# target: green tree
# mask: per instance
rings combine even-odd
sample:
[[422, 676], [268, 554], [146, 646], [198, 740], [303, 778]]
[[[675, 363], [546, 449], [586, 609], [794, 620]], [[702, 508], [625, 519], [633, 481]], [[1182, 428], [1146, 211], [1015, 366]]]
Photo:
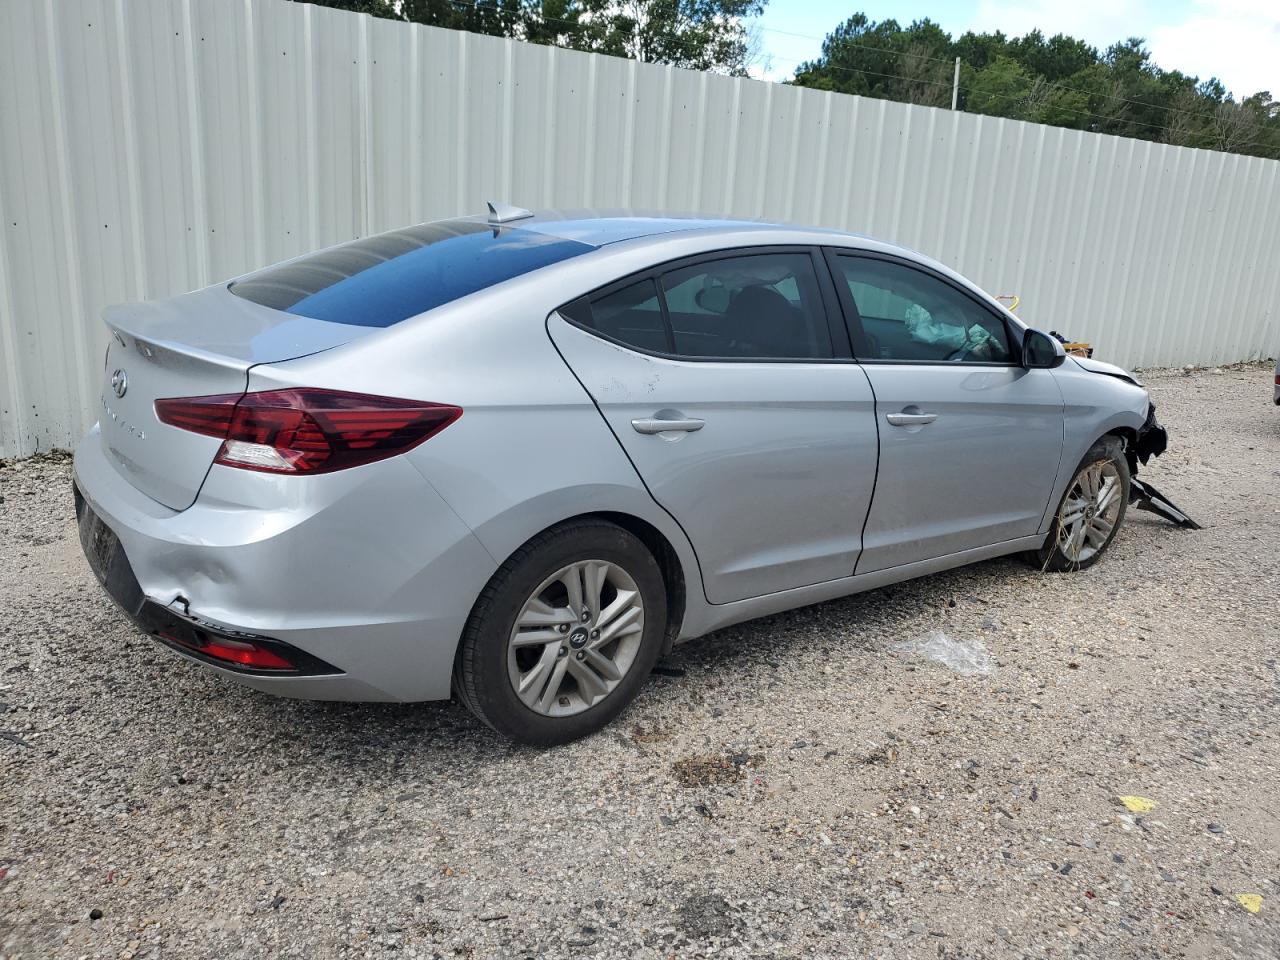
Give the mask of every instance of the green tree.
[[997, 31], [993, 33], [976, 34], [972, 32], [965, 32], [952, 46], [951, 54], [960, 57], [964, 66], [976, 70], [982, 70], [993, 62], [997, 57], [1010, 55], [1009, 41], [1002, 32]]
[[964, 34], [954, 39], [928, 19], [903, 27], [894, 19], [877, 22], [858, 12], [835, 27], [824, 40], [821, 56], [798, 67], [793, 83], [852, 94], [939, 106], [950, 105], [953, 58], [962, 59], [959, 107], [974, 112], [1183, 145], [1280, 157], [1280, 106], [1267, 90], [1236, 101], [1214, 77], [1206, 80], [1156, 66], [1142, 38], [1128, 38], [1101, 51], [1086, 42], [1061, 34], [1046, 39], [1038, 29], [1013, 39], [1001, 32]]
[[418, 23], [653, 62], [744, 75], [755, 53], [749, 21], [761, 13], [767, 0], [311, 0], [329, 5], [393, 16]]
[[582, 39], [576, 48], [649, 62], [744, 75], [753, 53], [750, 33], [745, 21], [763, 12], [764, 0], [582, 0], [584, 29]]
[[480, 0], [476, 2], [460, 2], [456, 0], [400, 0], [399, 9], [402, 19], [439, 27], [497, 36], [514, 36], [531, 14], [531, 5], [521, 0]]
[[982, 70], [976, 71], [966, 84], [965, 109], [971, 112], [1003, 117], [1020, 117], [1025, 106], [1024, 100], [1032, 88], [1032, 77], [1016, 60], [1002, 54], [998, 56]]
[[1042, 77], [1051, 83], [1068, 79], [1098, 60], [1097, 48], [1059, 33], [1047, 41], [1039, 30], [1034, 30], [1008, 44], [1008, 54], [1019, 62], [1032, 75]]
[[870, 20], [865, 14], [857, 13], [835, 28], [824, 40], [821, 55], [817, 60], [801, 64], [797, 69], [794, 82], [800, 85], [865, 96], [897, 99], [890, 96], [898, 71], [899, 55], [904, 45], [900, 40], [901, 30], [893, 19], [877, 23]]
[[1077, 128], [1088, 115], [1088, 97], [1085, 93], [1054, 84], [1042, 77], [1035, 77], [1030, 90], [1024, 100], [1024, 107], [1021, 118], [1028, 121], [1066, 127]]
[[359, 13], [365, 13], [379, 17], [393, 19], [401, 19], [392, 0], [303, 0], [318, 5]]

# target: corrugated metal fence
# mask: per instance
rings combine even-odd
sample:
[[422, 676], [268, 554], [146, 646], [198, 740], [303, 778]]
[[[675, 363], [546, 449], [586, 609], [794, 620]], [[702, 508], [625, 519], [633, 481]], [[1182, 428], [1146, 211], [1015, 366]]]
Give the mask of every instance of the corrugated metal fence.
[[657, 207], [812, 223], [870, 233], [933, 254], [996, 293], [1017, 292], [1028, 320], [1096, 343], [1100, 356], [1137, 367], [1253, 359], [1276, 350], [1280, 263], [1280, 163], [679, 70], [386, 21], [273, 0], [3, 0], [0, 20], [0, 457], [71, 444], [93, 420], [105, 336], [97, 315], [109, 303], [171, 295], [336, 241], [436, 217], [481, 211], [486, 197], [533, 207]]

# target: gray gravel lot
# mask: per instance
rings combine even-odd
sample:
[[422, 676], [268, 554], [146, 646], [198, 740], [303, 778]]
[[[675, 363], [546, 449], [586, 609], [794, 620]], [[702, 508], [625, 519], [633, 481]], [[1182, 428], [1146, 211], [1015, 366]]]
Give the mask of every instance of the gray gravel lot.
[[[0, 467], [0, 954], [10, 957], [754, 956], [999, 957], [1280, 957], [1280, 676], [1280, 411], [1272, 406], [1269, 366], [1148, 375], [1174, 447], [1144, 474], [1207, 526], [1191, 533], [1133, 511], [1108, 558], [1084, 574], [1044, 575], [1006, 559], [732, 628], [678, 649], [666, 664], [685, 673], [658, 678], [613, 729], [569, 747], [539, 753], [497, 740], [454, 704], [383, 706], [281, 701], [222, 682], [133, 633], [97, 588], [78, 553], [65, 456]], [[987, 645], [997, 665], [991, 676], [960, 676], [935, 663], [894, 655], [891, 645], [934, 631]], [[1148, 814], [1129, 813], [1116, 797], [1140, 794], [1159, 804]], [[1264, 898], [1256, 915], [1234, 899], [1250, 892]]]

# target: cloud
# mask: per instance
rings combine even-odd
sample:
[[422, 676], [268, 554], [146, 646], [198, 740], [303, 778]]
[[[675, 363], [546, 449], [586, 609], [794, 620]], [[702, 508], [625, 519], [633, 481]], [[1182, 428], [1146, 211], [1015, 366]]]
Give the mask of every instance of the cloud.
[[979, 0], [969, 29], [980, 32], [1000, 30], [1009, 36], [1020, 36], [1038, 28], [1047, 36], [1062, 33], [1084, 40], [1101, 48], [1130, 36], [1145, 36], [1144, 24], [1149, 25], [1156, 19], [1154, 11], [1160, 9], [1159, 3], [1148, 0], [1077, 0], [1065, 4], [1058, 0], [1028, 0], [1024, 3], [1007, 0]]
[[1144, 37], [1156, 63], [1165, 70], [1176, 70], [1205, 79], [1215, 76], [1240, 99], [1265, 88], [1280, 97], [1280, 1], [1272, 0], [1077, 0], [1069, 4], [1057, 0], [979, 0], [971, 23], [962, 28], [983, 31], [1001, 30], [1013, 37], [1038, 28], [1048, 36], [1061, 32], [1082, 39], [1101, 48], [1132, 36]]
[[[1165, 70], [1178, 70], [1204, 80], [1215, 76], [1239, 99], [1267, 89], [1280, 100], [1280, 0], [1004, 0], [977, 0], [970, 18], [941, 16], [937, 18], [955, 37], [966, 31], [1001, 31], [1015, 37], [1039, 28], [1047, 37], [1061, 32], [1102, 48], [1131, 37], [1144, 37], [1156, 63]], [[835, 25], [827, 24], [826, 5], [789, 0], [800, 8], [784, 12], [783, 0], [777, 0], [777, 10], [766, 14], [761, 24], [773, 29], [761, 35], [767, 51], [775, 56], [772, 64], [756, 64], [752, 75], [777, 80], [789, 78], [800, 60], [818, 55], [818, 36]]]
[[1274, 98], [1280, 98], [1280, 5], [1273, 0], [1199, 0], [1192, 15], [1181, 22], [1159, 27], [1151, 32], [1149, 44], [1154, 59], [1165, 69], [1177, 69], [1204, 79], [1215, 76], [1240, 99], [1268, 89]]

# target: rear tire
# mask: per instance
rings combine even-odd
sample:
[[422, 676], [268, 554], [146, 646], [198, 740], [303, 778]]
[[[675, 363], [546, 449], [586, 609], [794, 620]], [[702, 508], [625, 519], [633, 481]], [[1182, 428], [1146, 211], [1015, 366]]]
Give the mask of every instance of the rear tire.
[[454, 687], [464, 705], [491, 728], [509, 738], [537, 746], [561, 745], [594, 732], [612, 721], [637, 694], [661, 653], [667, 618], [666, 590], [660, 568], [643, 543], [629, 532], [605, 520], [581, 520], [555, 527], [526, 542], [494, 575], [477, 600], [463, 633], [455, 662]]
[[1027, 555], [1029, 560], [1042, 570], [1062, 572], [1086, 569], [1098, 561], [1119, 532], [1128, 506], [1130, 483], [1130, 472], [1121, 441], [1116, 436], [1105, 436], [1092, 446], [1077, 468], [1061, 500], [1048, 536], [1040, 550]]

